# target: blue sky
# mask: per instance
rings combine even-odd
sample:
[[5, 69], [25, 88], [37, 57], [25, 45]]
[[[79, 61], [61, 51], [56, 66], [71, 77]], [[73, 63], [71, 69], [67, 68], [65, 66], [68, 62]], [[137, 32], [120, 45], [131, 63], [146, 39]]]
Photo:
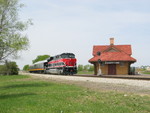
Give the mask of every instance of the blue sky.
[[148, 51], [150, 48], [150, 38], [149, 40], [150, 32], [150, 6], [149, 8], [150, 0], [43, 0], [45, 1], [39, 0], [21, 0], [21, 3], [25, 4], [25, 7], [19, 12], [21, 21], [25, 21], [28, 19], [32, 19], [34, 25], [29, 27], [29, 29], [25, 32], [30, 40], [30, 46], [29, 51], [24, 51], [20, 54], [21, 58], [17, 60], [18, 65], [22, 68], [25, 64], [31, 64], [31, 61], [38, 55], [48, 54], [52, 56], [58, 54], [65, 52], [71, 52], [75, 53], [79, 64], [88, 64], [88, 60], [92, 57], [92, 53], [93, 45], [109, 45], [109, 38], [114, 37], [116, 45], [130, 44], [132, 45], [133, 57], [137, 59], [137, 63], [134, 64], [134, 66], [149, 65], [150, 63], [149, 59], [150, 55]]

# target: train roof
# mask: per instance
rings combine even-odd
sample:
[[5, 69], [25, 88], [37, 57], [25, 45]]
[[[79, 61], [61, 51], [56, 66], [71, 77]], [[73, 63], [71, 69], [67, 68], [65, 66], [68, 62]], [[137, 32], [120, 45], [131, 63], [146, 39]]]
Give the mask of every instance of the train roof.
[[62, 54], [58, 54], [50, 57], [48, 59], [58, 56], [66, 54], [70, 54], [75, 55], [74, 53], [60, 53]]
[[44, 63], [48, 61], [46, 60], [42, 60], [44, 61], [40, 61], [33, 64], [33, 65], [38, 64]]
[[75, 55], [72, 53], [63, 53], [59, 55], [66, 54], [71, 54]]
[[72, 53], [60, 53], [62, 54], [58, 54], [52, 57], [63, 55], [68, 55], [66, 54], [72, 55], [76, 55]]

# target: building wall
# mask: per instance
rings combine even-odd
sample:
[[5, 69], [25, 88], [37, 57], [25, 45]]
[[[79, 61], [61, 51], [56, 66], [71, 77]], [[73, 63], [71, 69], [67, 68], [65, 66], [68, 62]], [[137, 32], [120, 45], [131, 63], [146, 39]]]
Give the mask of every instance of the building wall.
[[[130, 63], [128, 62], [124, 62], [124, 64], [123, 65], [117, 64], [116, 65], [116, 74], [119, 75], [128, 75], [130, 67]], [[94, 73], [96, 76], [100, 66], [102, 73], [102, 75], [108, 75], [108, 65], [110, 64], [106, 64], [102, 66], [101, 67], [98, 63], [94, 63], [94, 68], [95, 66], [94, 70], [95, 68]]]
[[100, 67], [103, 75], [107, 75], [108, 73], [108, 65], [100, 66], [100, 64], [96, 63], [94, 63], [94, 74], [97, 75], [99, 68]]
[[129, 63], [128, 62], [124, 62], [124, 65], [122, 67], [120, 64], [116, 65], [117, 75], [128, 75], [129, 69]]
[[103, 65], [102, 67], [101, 65], [102, 74], [104, 75], [108, 75], [108, 65]]

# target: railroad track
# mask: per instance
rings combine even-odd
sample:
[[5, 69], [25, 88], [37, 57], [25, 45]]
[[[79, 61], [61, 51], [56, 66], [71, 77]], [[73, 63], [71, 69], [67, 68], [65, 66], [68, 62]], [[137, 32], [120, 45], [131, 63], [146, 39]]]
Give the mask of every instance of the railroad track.
[[93, 75], [68, 75], [70, 76], [74, 76], [81, 77], [79, 76], [84, 77], [91, 77], [104, 78], [109, 78], [122, 79], [129, 79], [142, 80], [148, 80], [149, 82], [150, 78], [150, 75], [103, 75], [99, 76]]

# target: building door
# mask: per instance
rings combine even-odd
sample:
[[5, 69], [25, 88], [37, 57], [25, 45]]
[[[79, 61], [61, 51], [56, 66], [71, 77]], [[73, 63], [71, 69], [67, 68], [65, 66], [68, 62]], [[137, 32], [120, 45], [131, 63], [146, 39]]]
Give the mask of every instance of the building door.
[[108, 75], [116, 75], [116, 64], [109, 64], [108, 67]]

